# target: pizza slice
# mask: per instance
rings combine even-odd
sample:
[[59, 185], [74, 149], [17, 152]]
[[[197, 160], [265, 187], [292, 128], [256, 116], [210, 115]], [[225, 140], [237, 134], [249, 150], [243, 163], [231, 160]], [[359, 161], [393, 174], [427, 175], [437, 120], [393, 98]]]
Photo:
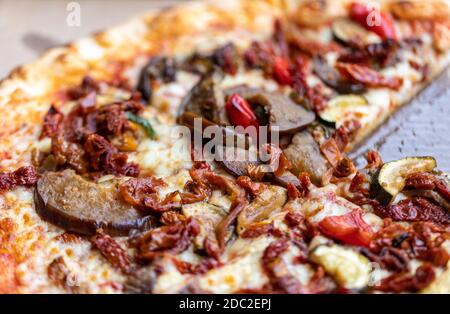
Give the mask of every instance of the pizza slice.
[[71, 293], [257, 293], [450, 292], [449, 261], [450, 180], [432, 157], [411, 157], [385, 163], [376, 151], [368, 151], [366, 167], [360, 169], [345, 155], [443, 71], [450, 61], [450, 9], [447, 1], [297, 1], [235, 0], [217, 5], [209, 2], [191, 3], [148, 14], [116, 28], [51, 51], [32, 64], [18, 68], [0, 84], [0, 113], [3, 117], [0, 139], [0, 200], [0, 293], [66, 292]]

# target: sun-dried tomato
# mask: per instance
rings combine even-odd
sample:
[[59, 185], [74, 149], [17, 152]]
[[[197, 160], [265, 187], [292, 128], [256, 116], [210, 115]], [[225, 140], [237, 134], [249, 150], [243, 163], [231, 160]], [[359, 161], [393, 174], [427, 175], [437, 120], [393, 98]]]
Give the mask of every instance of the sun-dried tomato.
[[87, 95], [92, 92], [98, 92], [100, 88], [98, 82], [91, 77], [89, 76], [85, 76], [82, 81], [80, 85], [73, 88], [69, 89], [66, 91], [67, 97], [71, 100], [77, 100]]
[[239, 235], [243, 238], [256, 238], [262, 235], [270, 235], [275, 229], [273, 222], [268, 223], [266, 222], [261, 222], [259, 223], [253, 223], [246, 227], [246, 229]]
[[64, 115], [60, 112], [52, 105], [46, 115], [45, 115], [41, 133], [40, 138], [41, 139], [45, 137], [52, 137], [58, 130], [60, 128], [64, 118]]
[[184, 222], [168, 226], [164, 226], [148, 231], [141, 236], [138, 241], [138, 248], [139, 256], [144, 259], [149, 259], [151, 260], [160, 253], [165, 252], [173, 254], [177, 254], [183, 252], [191, 245], [192, 241], [200, 232], [200, 225], [194, 218], [190, 217]]
[[134, 206], [141, 207], [144, 205], [144, 200], [146, 196], [153, 194], [157, 192], [159, 188], [166, 186], [166, 183], [161, 179], [151, 176], [150, 177], [140, 178], [132, 178], [124, 182], [119, 185], [119, 192], [123, 199], [128, 203]]
[[122, 175], [136, 177], [139, 173], [139, 165], [132, 163], [128, 163], [128, 156], [124, 153], [119, 153], [117, 149], [108, 141], [103, 137], [97, 134], [90, 134], [84, 144], [84, 148], [90, 168], [94, 171], [100, 171], [109, 174]]
[[374, 290], [378, 291], [399, 293], [406, 292], [418, 292], [428, 286], [434, 281], [436, 276], [434, 270], [432, 266], [428, 264], [423, 264], [417, 268], [414, 274], [407, 273], [393, 274], [388, 277], [383, 279], [379, 284], [374, 286]]
[[333, 52], [339, 52], [343, 49], [340, 46], [333, 42], [329, 43], [324, 43], [317, 41], [310, 40], [298, 33], [296, 34], [290, 34], [288, 41], [291, 46], [306, 54], [310, 56], [324, 55]]
[[219, 66], [225, 73], [232, 75], [236, 74], [238, 70], [238, 54], [236, 48], [234, 44], [228, 44], [222, 47], [221, 47], [214, 51], [212, 56], [213, 62]]
[[330, 138], [320, 145], [320, 149], [322, 153], [330, 164], [335, 168], [337, 167], [339, 163], [342, 158], [342, 155], [340, 150], [334, 138]]
[[265, 144], [264, 147], [270, 157], [269, 164], [274, 173], [275, 176], [281, 176], [286, 171], [291, 169], [292, 165], [290, 161], [286, 158], [283, 152], [279, 147], [274, 145], [275, 144]]
[[405, 189], [428, 190], [433, 190], [440, 194], [444, 198], [448, 201], [450, 201], [450, 189], [448, 185], [434, 175], [430, 173], [422, 172], [412, 173], [412, 174], [408, 175], [405, 181]]
[[356, 168], [352, 161], [347, 157], [343, 157], [338, 163], [334, 171], [333, 175], [339, 178], [342, 178], [347, 177], [355, 173], [356, 172]]
[[336, 68], [340, 71], [342, 75], [356, 82], [361, 83], [369, 87], [375, 87], [373, 88], [384, 87], [389, 88], [394, 90], [398, 90], [402, 87], [403, 83], [403, 79], [399, 77], [386, 77], [376, 71], [364, 66], [356, 64], [337, 63]]
[[428, 221], [440, 224], [450, 224], [450, 214], [447, 210], [442, 207], [431, 202], [424, 198], [420, 197], [415, 197], [411, 199], [407, 199], [403, 200], [396, 204], [387, 207], [383, 213], [382, 213], [384, 217], [388, 217], [396, 221], [406, 221], [411, 222]]
[[249, 193], [252, 198], [255, 198], [267, 188], [267, 185], [263, 184], [264, 183], [256, 182], [252, 181], [250, 177], [245, 176], [241, 176], [236, 179], [236, 183], [248, 193]]
[[368, 248], [362, 251], [368, 258], [377, 263], [382, 267], [389, 270], [397, 272], [403, 272], [408, 270], [410, 260], [417, 259], [427, 262], [439, 267], [445, 267], [449, 259], [449, 255], [442, 245], [449, 232], [432, 223], [426, 222], [420, 222], [409, 225], [394, 223], [387, 219], [383, 228], [375, 234]]
[[341, 55], [338, 59], [339, 62], [351, 63], [365, 65], [371, 67], [385, 67], [394, 65], [397, 60], [397, 53], [399, 46], [397, 43], [391, 40], [386, 40], [381, 43], [377, 43], [366, 45], [365, 46], [358, 43], [355, 43], [357, 47], [352, 48], [351, 50]]
[[38, 174], [35, 168], [31, 166], [23, 166], [12, 172], [0, 172], [0, 191], [5, 191], [13, 189], [19, 186], [29, 187], [35, 185], [38, 179]]
[[101, 253], [111, 265], [119, 270], [125, 274], [131, 273], [132, 269], [132, 265], [131, 258], [125, 250], [110, 236], [100, 232], [95, 235], [91, 238], [91, 242]]
[[373, 150], [369, 150], [366, 156], [367, 164], [365, 168], [368, 169], [373, 169], [377, 170], [382, 168], [381, 167], [383, 166], [383, 161], [380, 154], [377, 151]]

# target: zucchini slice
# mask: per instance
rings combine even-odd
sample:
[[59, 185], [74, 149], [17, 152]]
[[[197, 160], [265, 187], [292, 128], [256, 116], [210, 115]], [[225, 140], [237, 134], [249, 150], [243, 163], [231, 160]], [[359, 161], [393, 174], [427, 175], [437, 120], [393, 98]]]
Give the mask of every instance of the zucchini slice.
[[350, 112], [358, 111], [358, 107], [359, 108], [367, 107], [369, 104], [366, 98], [359, 95], [348, 94], [350, 95], [341, 95], [331, 99], [328, 103], [327, 108], [322, 111], [319, 115], [321, 120], [328, 126], [335, 126], [337, 122], [341, 121]]
[[389, 194], [387, 198], [393, 199], [392, 198], [402, 191], [405, 185], [405, 180], [408, 175], [417, 172], [432, 172], [437, 166], [436, 160], [432, 157], [408, 157], [402, 159], [384, 164], [380, 171], [378, 178], [378, 183], [384, 192]]
[[347, 45], [349, 45], [357, 43], [365, 45], [382, 42], [381, 38], [376, 34], [367, 30], [358, 24], [347, 18], [338, 18], [333, 22], [332, 27], [332, 31], [334, 36], [337, 41]]
[[370, 263], [367, 258], [351, 249], [336, 245], [329, 246], [327, 245], [320, 245], [310, 253], [310, 259], [314, 262], [322, 266], [328, 274], [334, 278], [339, 284], [348, 289], [364, 289], [369, 284], [372, 268]]

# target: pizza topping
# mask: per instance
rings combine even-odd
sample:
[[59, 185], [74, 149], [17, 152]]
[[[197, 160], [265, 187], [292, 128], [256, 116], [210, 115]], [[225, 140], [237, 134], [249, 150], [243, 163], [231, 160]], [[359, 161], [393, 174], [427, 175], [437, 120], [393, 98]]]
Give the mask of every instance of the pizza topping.
[[375, 234], [368, 248], [363, 248], [361, 252], [371, 260], [377, 263], [383, 268], [397, 273], [401, 273], [409, 270], [409, 263], [412, 259], [416, 259], [427, 262], [439, 267], [445, 267], [450, 258], [448, 253], [442, 244], [448, 236], [448, 232], [432, 223], [426, 222], [413, 223], [408, 225], [397, 223], [393, 223], [387, 219], [384, 227]]
[[95, 233], [98, 228], [102, 228], [104, 232], [113, 235], [127, 235], [130, 230], [135, 229], [143, 230], [151, 226], [153, 222], [153, 217], [144, 215], [134, 208], [119, 199], [116, 186], [117, 182], [111, 181], [100, 184], [90, 182], [77, 175], [71, 170], [66, 170], [62, 172], [45, 172], [38, 181], [35, 196], [36, 210], [42, 218], [68, 231], [82, 234], [91, 235]]
[[255, 223], [259, 223], [264, 221], [270, 217], [270, 216], [278, 211], [282, 210], [287, 201], [287, 194], [285, 189], [277, 186], [270, 186], [261, 193], [248, 205], [241, 212], [238, 217], [238, 233], [242, 233], [251, 225]]
[[337, 70], [330, 66], [324, 58], [319, 56], [314, 59], [314, 71], [323, 82], [328, 86], [332, 88], [338, 92], [342, 94], [357, 94], [362, 93], [367, 89], [364, 85], [360, 83], [355, 83], [349, 80], [344, 76], [341, 75]]
[[59, 256], [50, 263], [47, 268], [47, 274], [50, 280], [56, 285], [67, 290], [70, 293], [76, 292], [77, 289], [73, 285], [70, 281], [71, 272], [66, 263], [63, 256]]
[[383, 40], [390, 39], [396, 40], [397, 38], [396, 32], [394, 24], [392, 17], [388, 15], [383, 12], [378, 12], [373, 8], [366, 4], [356, 2], [351, 4], [350, 11], [350, 15], [353, 20], [368, 30], [373, 32], [380, 36]]
[[381, 41], [380, 37], [373, 33], [367, 30], [358, 24], [351, 20], [347, 18], [338, 18], [333, 21], [332, 28], [333, 34], [336, 39], [340, 42], [346, 45], [353, 47], [359, 47], [374, 43], [380, 42]]
[[422, 197], [414, 197], [412, 198], [403, 200], [396, 204], [391, 205], [379, 213], [383, 216], [391, 218], [395, 221], [407, 221], [411, 222], [424, 221], [429, 221], [441, 224], [450, 224], [450, 213], [447, 209], [435, 204], [427, 199]]
[[64, 117], [65, 116], [61, 113], [52, 105], [46, 115], [45, 114], [42, 130], [40, 137], [40, 139], [44, 138], [45, 137], [51, 137], [57, 132], [61, 125], [63, 121]]
[[151, 139], [155, 139], [156, 137], [156, 133], [149, 120], [146, 119], [136, 115], [130, 112], [126, 112], [126, 118], [130, 121], [135, 123], [141, 126], [144, 130], [147, 136]]
[[355, 82], [364, 84], [368, 87], [378, 88], [383, 87], [389, 88], [394, 90], [398, 90], [402, 87], [403, 83], [403, 79], [398, 77], [386, 77], [381, 74], [380, 73], [365, 66], [354, 64], [341, 63], [337, 63], [337, 68], [341, 73], [343, 75]]
[[398, 51], [400, 47], [399, 43], [391, 40], [385, 40], [384, 42], [378, 43], [369, 44], [364, 46], [355, 47], [346, 52], [341, 54], [338, 59], [339, 62], [358, 64], [364, 65], [376, 69], [383, 68], [394, 65], [398, 60]]
[[133, 206], [140, 208], [144, 207], [145, 202], [145, 198], [153, 194], [157, 193], [158, 189], [166, 185], [164, 181], [160, 179], [153, 177], [148, 177], [144, 178], [131, 178], [124, 182], [119, 185], [119, 192], [124, 201]]
[[392, 201], [390, 200], [404, 189], [406, 178], [410, 175], [417, 172], [431, 172], [436, 166], [436, 160], [431, 157], [411, 157], [387, 163], [383, 165], [378, 176], [378, 182], [379, 186], [377, 190], [377, 199], [384, 203]]
[[333, 216], [327, 217], [321, 221], [318, 226], [320, 231], [331, 238], [341, 241], [345, 244], [365, 247], [369, 245], [373, 235], [372, 228], [363, 220], [361, 210], [353, 210], [352, 212], [339, 216]]
[[350, 249], [337, 245], [327, 246], [329, 245], [320, 245], [310, 252], [309, 258], [314, 262], [322, 266], [328, 274], [330, 274], [340, 285], [346, 289], [364, 289], [369, 283], [371, 267], [369, 261], [366, 257]]
[[233, 126], [241, 126], [245, 128], [252, 126], [258, 129], [259, 125], [259, 122], [256, 116], [252, 110], [250, 106], [244, 98], [237, 94], [234, 94], [229, 97], [225, 107], [229, 120]]
[[35, 168], [31, 166], [24, 166], [12, 172], [0, 172], [0, 191], [6, 191], [11, 190], [19, 186], [30, 187], [35, 185], [38, 180], [38, 174]]
[[423, 264], [416, 269], [414, 274], [405, 273], [397, 274], [390, 275], [389, 277], [382, 279], [380, 283], [374, 287], [374, 290], [378, 291], [398, 293], [407, 292], [418, 292], [425, 288], [433, 282], [436, 277], [435, 271], [431, 265], [427, 264]]
[[112, 266], [116, 268], [120, 271], [125, 274], [130, 274], [133, 268], [132, 265], [131, 258], [125, 250], [110, 236], [104, 233], [100, 230], [91, 238], [91, 242], [93, 246], [99, 250], [100, 252]]
[[366, 109], [369, 105], [368, 101], [364, 97], [357, 95], [342, 95], [335, 97], [329, 101], [327, 107], [319, 113], [320, 118], [328, 125], [335, 126], [337, 122], [341, 122], [348, 117], [349, 114], [358, 112], [358, 110], [362, 110]]
[[303, 131], [298, 133], [293, 137], [292, 142], [284, 151], [285, 156], [292, 164], [292, 172], [296, 175], [305, 172], [309, 174], [312, 182], [316, 184], [320, 184], [322, 178], [327, 169], [326, 161], [322, 155], [319, 146], [307, 129]]
[[171, 58], [167, 57], [153, 57], [149, 62], [142, 70], [141, 72], [137, 89], [142, 95], [145, 100], [149, 103], [151, 103], [153, 85], [156, 80], [159, 80], [165, 83], [169, 83], [176, 80], [176, 67], [175, 60]]
[[90, 76], [85, 76], [82, 80], [81, 84], [80, 85], [73, 88], [67, 90], [66, 93], [67, 97], [71, 100], [78, 100], [85, 97], [90, 94], [93, 93], [97, 93], [100, 89], [99, 83]]
[[218, 71], [214, 71], [205, 75], [191, 90], [187, 96], [183, 100], [179, 110], [179, 116], [186, 112], [191, 112], [212, 122], [220, 125], [224, 124], [229, 125], [225, 109], [225, 97], [223, 92], [219, 85], [219, 84], [223, 78], [223, 74]]
[[137, 245], [139, 257], [146, 260], [152, 260], [163, 253], [167, 253], [176, 254], [185, 251], [192, 244], [192, 239], [200, 233], [200, 226], [194, 218], [190, 217], [184, 221], [173, 225], [159, 227], [149, 231], [139, 236]]
[[234, 44], [231, 43], [226, 45], [215, 50], [212, 55], [212, 59], [213, 63], [220, 67], [224, 72], [231, 75], [236, 75], [238, 68], [238, 55], [237, 50]]

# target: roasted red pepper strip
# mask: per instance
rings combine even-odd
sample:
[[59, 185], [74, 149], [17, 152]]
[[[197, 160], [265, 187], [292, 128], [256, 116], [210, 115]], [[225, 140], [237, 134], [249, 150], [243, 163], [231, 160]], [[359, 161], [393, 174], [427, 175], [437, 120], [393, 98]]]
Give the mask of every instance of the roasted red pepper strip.
[[228, 117], [232, 125], [237, 126], [241, 126], [245, 128], [250, 126], [259, 127], [259, 122], [256, 116], [252, 110], [250, 106], [244, 98], [237, 94], [233, 94], [228, 100], [226, 104], [226, 109]]
[[273, 74], [275, 79], [279, 84], [284, 85], [291, 85], [292, 83], [292, 78], [289, 67], [289, 63], [288, 60], [282, 57], [275, 57], [273, 65]]
[[327, 236], [340, 241], [345, 244], [366, 247], [370, 244], [373, 234], [372, 228], [364, 221], [360, 210], [354, 210], [351, 212], [341, 216], [333, 216], [324, 218], [318, 225], [320, 231]]
[[377, 34], [384, 40], [390, 39], [393, 40], [397, 40], [397, 37], [395, 29], [393, 20], [390, 16], [386, 14], [381, 12], [377, 12], [374, 8], [366, 4], [358, 3], [356, 2], [351, 4], [350, 11], [350, 15], [353, 20], [368, 30], [373, 32]]

